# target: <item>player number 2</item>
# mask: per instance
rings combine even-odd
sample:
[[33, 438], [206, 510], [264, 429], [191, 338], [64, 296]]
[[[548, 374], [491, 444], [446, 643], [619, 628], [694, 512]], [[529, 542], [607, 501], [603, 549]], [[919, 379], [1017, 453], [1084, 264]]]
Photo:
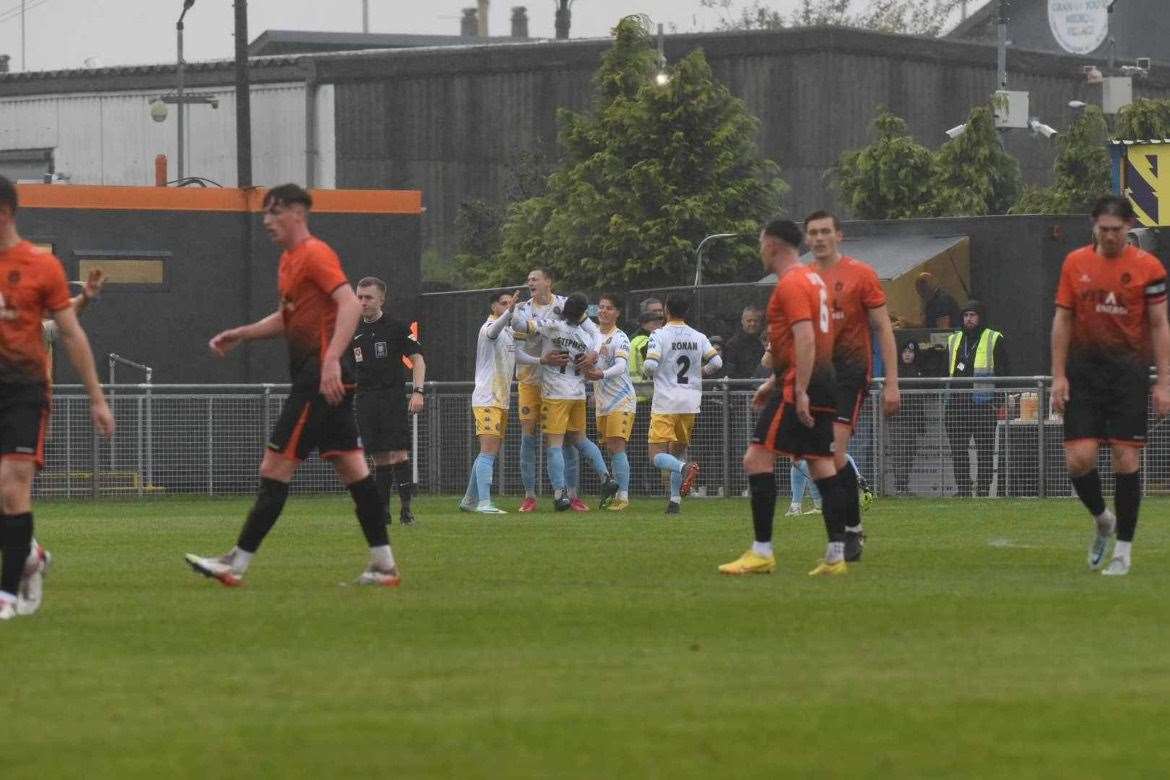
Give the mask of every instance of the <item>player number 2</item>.
[[691, 366], [691, 361], [689, 356], [681, 355], [677, 358], [677, 362], [679, 369], [677, 376], [677, 383], [684, 385], [689, 384], [689, 378], [688, 373]]

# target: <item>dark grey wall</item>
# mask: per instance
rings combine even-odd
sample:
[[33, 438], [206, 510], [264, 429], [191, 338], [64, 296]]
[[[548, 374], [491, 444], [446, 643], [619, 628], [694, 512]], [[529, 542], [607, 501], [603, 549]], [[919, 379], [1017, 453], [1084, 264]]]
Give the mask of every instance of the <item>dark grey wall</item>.
[[[590, 78], [609, 45], [608, 41], [572, 41], [434, 52], [398, 52], [320, 61], [320, 79], [336, 83], [338, 187], [421, 188], [428, 209], [423, 222], [423, 248], [450, 255], [456, 244], [455, 221], [460, 203], [476, 198], [500, 200], [508, 185], [509, 165], [519, 152], [537, 151], [556, 159], [557, 108], [583, 109], [591, 99]], [[667, 40], [667, 57], [674, 61], [696, 47], [704, 48], [716, 75], [763, 121], [759, 139], [763, 154], [779, 162], [791, 190], [786, 207], [795, 215], [836, 202], [823, 174], [845, 150], [867, 143], [869, 122], [880, 104], [905, 117], [915, 137], [935, 148], [945, 139], [943, 131], [964, 121], [970, 108], [995, 90], [996, 48], [982, 44], [827, 28], [760, 32], [670, 36]], [[1071, 121], [1070, 99], [1100, 100], [1100, 88], [1084, 85], [1080, 67], [1087, 59], [1013, 50], [1008, 59], [1011, 88], [1031, 91], [1031, 113], [1059, 129]], [[1020, 160], [1027, 181], [1040, 184], [1049, 178], [1054, 145], [1021, 130], [1007, 134], [1007, 148]], [[1137, 95], [1170, 96], [1170, 81], [1158, 74], [1137, 84]]]
[[[219, 212], [103, 211], [29, 208], [21, 210], [18, 222], [23, 235], [32, 240], [52, 243], [70, 279], [78, 279], [78, 259], [93, 251], [135, 251], [168, 253], [166, 286], [162, 289], [108, 285], [100, 300], [82, 314], [82, 323], [89, 334], [103, 382], [107, 378], [106, 355], [112, 351], [154, 368], [155, 383], [288, 381], [284, 342], [253, 343], [222, 360], [212, 357], [206, 343], [217, 331], [263, 317], [277, 308], [276, 274], [280, 251], [261, 228], [259, 215], [250, 215], [252, 267], [245, 260], [245, 215]], [[409, 215], [343, 214], [321, 213], [312, 216], [312, 230], [336, 250], [352, 283], [366, 275], [377, 275], [390, 282], [390, 310], [405, 318], [416, 317], [419, 286], [419, 216]], [[55, 352], [55, 376], [58, 383], [75, 382], [76, 376], [61, 350]], [[141, 375], [119, 368], [126, 381], [141, 381]]]

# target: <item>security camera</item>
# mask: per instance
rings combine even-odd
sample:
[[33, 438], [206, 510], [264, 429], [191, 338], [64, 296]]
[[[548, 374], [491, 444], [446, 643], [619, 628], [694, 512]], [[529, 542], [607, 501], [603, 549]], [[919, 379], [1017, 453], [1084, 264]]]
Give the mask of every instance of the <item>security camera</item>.
[[1041, 122], [1035, 118], [1029, 119], [1029, 126], [1033, 133], [1043, 137], [1049, 139], [1057, 135], [1057, 131], [1050, 126]]
[[149, 114], [154, 121], [160, 123], [166, 121], [168, 114], [168, 108], [166, 103], [160, 98], [155, 98], [149, 102]]
[[965, 123], [951, 128], [945, 131], [945, 134], [952, 139], [956, 139], [963, 135], [967, 129]]
[[1088, 104], [1084, 101], [1077, 99], [1068, 101], [1068, 106], [1075, 110], [1080, 110], [1086, 108]]
[[208, 101], [211, 109], [217, 110], [219, 106], [219, 101], [217, 97], [211, 97]]

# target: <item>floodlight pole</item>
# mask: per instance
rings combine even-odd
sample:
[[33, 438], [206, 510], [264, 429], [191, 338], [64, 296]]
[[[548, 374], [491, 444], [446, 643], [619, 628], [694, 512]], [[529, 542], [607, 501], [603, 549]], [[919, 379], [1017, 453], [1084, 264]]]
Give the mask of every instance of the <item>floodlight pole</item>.
[[737, 237], [741, 234], [735, 233], [721, 233], [706, 236], [699, 244], [696, 250], [696, 271], [693, 286], [697, 288], [701, 285], [701, 279], [704, 248], [710, 241], [720, 239]]
[[177, 40], [177, 81], [176, 85], [177, 107], [177, 179], [185, 179], [185, 140], [184, 136], [185, 106], [183, 98], [184, 92], [184, 58], [183, 54], [184, 26], [183, 18], [188, 9], [185, 5], [176, 24]]
[[369, 0], [362, 0], [362, 31], [367, 34], [370, 32], [369, 15]]
[[998, 89], [1003, 90], [1007, 88], [1008, 81], [1007, 66], [1008, 24], [1009, 19], [1008, 12], [1008, 0], [998, 0], [997, 49]]

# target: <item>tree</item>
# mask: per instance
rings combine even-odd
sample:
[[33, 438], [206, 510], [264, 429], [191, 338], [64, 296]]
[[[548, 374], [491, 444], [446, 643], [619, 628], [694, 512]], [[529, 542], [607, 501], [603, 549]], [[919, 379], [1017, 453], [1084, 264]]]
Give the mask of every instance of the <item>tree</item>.
[[794, 26], [842, 26], [876, 30], [884, 32], [939, 36], [946, 26], [952, 12], [959, 4], [959, 0], [870, 0], [854, 10], [859, 5], [855, 0], [802, 0], [801, 4], [791, 17]]
[[736, 11], [732, 9], [733, 0], [700, 0], [700, 5], [705, 8], [716, 10], [720, 16], [715, 28], [720, 31], [749, 30], [777, 30], [786, 27], [781, 13], [768, 7], [758, 0], [745, 4]]
[[[656, 85], [657, 54], [645, 22], [629, 16], [616, 27], [616, 39], [594, 79], [596, 96], [593, 108], [585, 114], [560, 111], [562, 161], [548, 178], [547, 193], [513, 204], [504, 227], [502, 248], [495, 260], [475, 264], [472, 270], [478, 282], [491, 287], [522, 278], [534, 265], [547, 265], [559, 276], [563, 288], [608, 285], [632, 287], [681, 281], [692, 267], [694, 246], [711, 232], [756, 232], [761, 220], [777, 212], [783, 188], [776, 166], [760, 156], [754, 142], [759, 123], [725, 87], [715, 81], [702, 51], [692, 52], [674, 66], [667, 85]], [[749, 242], [725, 242], [711, 255], [707, 275], [712, 281], [735, 279], [744, 267], [757, 262], [755, 249]]]
[[1109, 133], [1104, 113], [1098, 106], [1088, 106], [1066, 131], [1056, 136], [1059, 151], [1054, 167], [1053, 186], [1045, 188], [1027, 188], [1012, 213], [1070, 214], [1088, 213], [1096, 199], [1111, 189], [1111, 162], [1107, 147]]
[[1139, 99], [1120, 110], [1117, 119], [1115, 138], [1127, 140], [1158, 140], [1170, 138], [1170, 99]]
[[991, 105], [979, 105], [971, 111], [963, 134], [945, 143], [939, 150], [935, 158], [935, 171], [932, 184], [934, 195], [930, 210], [937, 216], [971, 216], [1006, 213], [1018, 201], [1022, 186], [1022, 179], [1018, 162], [1004, 150], [995, 127]]
[[853, 216], [863, 219], [893, 219], [929, 216], [932, 198], [932, 179], [935, 168], [933, 153], [910, 136], [905, 121], [889, 112], [885, 107], [881, 107], [872, 124], [876, 139], [869, 146], [843, 153], [837, 165], [832, 171], [845, 206]]

